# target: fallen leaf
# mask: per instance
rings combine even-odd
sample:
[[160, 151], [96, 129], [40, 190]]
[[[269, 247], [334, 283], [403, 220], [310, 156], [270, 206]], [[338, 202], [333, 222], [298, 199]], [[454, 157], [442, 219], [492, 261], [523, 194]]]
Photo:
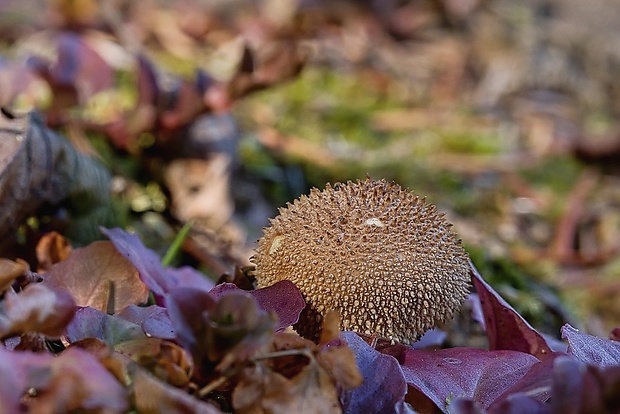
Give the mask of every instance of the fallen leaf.
[[25, 403], [30, 413], [61, 413], [78, 412], [125, 413], [129, 408], [127, 391], [117, 380], [114, 376], [105, 369], [94, 356], [81, 349], [70, 347], [57, 356], [44, 359], [28, 360], [23, 362], [25, 366], [27, 387], [34, 390], [34, 397], [25, 398]]
[[364, 380], [358, 368], [354, 354], [351, 349], [345, 346], [327, 346], [317, 353], [316, 358], [319, 363], [330, 375], [340, 387], [345, 390], [350, 390], [360, 386]]
[[[489, 350], [508, 350], [525, 352], [542, 359], [547, 355], [551, 354], [552, 350], [542, 336], [498, 294], [493, 289], [482, 277], [470, 261], [472, 282], [476, 290], [484, 318], [484, 325], [489, 341]], [[473, 295], [472, 300], [477, 299]]]
[[133, 305], [129, 305], [115, 316], [141, 326], [144, 332], [147, 336], [164, 339], [172, 339], [176, 338], [176, 332], [168, 315], [167, 309], [156, 305], [144, 307]]
[[362, 385], [352, 390], [343, 392], [341, 396], [342, 405], [344, 413], [413, 413], [404, 401], [407, 393], [407, 385], [401, 368], [397, 360], [393, 356], [382, 354], [374, 349], [355, 333], [346, 331], [341, 334], [348, 346], [354, 352], [357, 365], [364, 379]]
[[409, 349], [405, 351], [400, 362], [405, 379], [408, 384], [415, 387], [434, 402], [439, 409], [448, 413], [447, 403], [451, 398], [458, 397], [468, 398], [479, 404], [481, 408], [486, 409], [506, 390], [518, 382], [527, 372], [530, 367], [539, 362], [535, 357], [527, 353], [512, 351], [491, 351], [469, 348], [452, 348], [439, 350], [417, 350]]
[[[298, 321], [301, 312], [305, 306], [305, 302], [298, 288], [291, 282], [287, 280], [282, 280], [268, 287], [249, 291], [246, 291], [255, 298], [260, 308], [265, 311], [270, 312], [274, 312], [278, 317], [278, 323], [276, 327], [276, 331], [280, 331], [294, 324]], [[214, 287], [209, 293], [215, 298], [220, 298], [225, 292], [238, 291], [242, 291], [237, 286], [231, 283], [223, 283]]]
[[189, 383], [193, 369], [193, 362], [190, 355], [182, 348], [174, 343], [156, 338], [141, 338], [120, 343], [113, 349], [120, 353], [126, 355], [162, 380], [172, 385], [179, 387], [185, 386]]
[[222, 412], [211, 404], [201, 401], [193, 397], [185, 391], [175, 388], [157, 379], [141, 369], [136, 369], [132, 376], [134, 405], [137, 411], [142, 414], [157, 414], [161, 413], [174, 414], [222, 414]]
[[140, 326], [115, 316], [104, 313], [96, 309], [88, 307], [82, 307], [77, 310], [74, 318], [67, 327], [66, 332], [66, 336], [69, 342], [72, 343], [91, 338], [99, 339], [112, 347], [123, 342], [146, 337]]
[[0, 313], [0, 336], [5, 338], [10, 336], [33, 331], [52, 337], [57, 337], [61, 335], [73, 317], [76, 310], [75, 302], [69, 293], [64, 290], [50, 287], [40, 284], [29, 284], [23, 291], [6, 295]]
[[80, 207], [85, 210], [99, 208], [109, 202], [109, 188], [110, 176], [108, 171], [96, 160], [77, 152], [68, 140], [48, 129], [40, 116], [31, 111], [27, 116], [14, 119], [4, 125], [0, 133], [0, 237], [4, 238], [14, 234], [15, 229], [29, 216], [33, 214], [44, 203], [55, 205], [70, 196], [80, 194]]
[[83, 248], [74, 250], [68, 259], [53, 266], [45, 275], [44, 285], [61, 287], [71, 292], [79, 306], [88, 306], [112, 314], [131, 304], [140, 304], [145, 303], [148, 297], [148, 288], [140, 279], [137, 269], [124, 257], [117, 251], [112, 243], [108, 241], [97, 241]]
[[0, 258], [0, 293], [4, 292], [8, 287], [12, 285], [15, 280], [20, 276], [24, 274], [29, 268], [28, 264], [22, 260], [14, 261], [8, 259]]
[[233, 392], [232, 402], [236, 412], [240, 414], [273, 414], [282, 413], [329, 414], [342, 412], [335, 384], [325, 370], [315, 361], [311, 360], [295, 377], [289, 379], [258, 364], [243, 371], [241, 379]]
[[219, 361], [217, 369], [221, 371], [238, 362], [246, 360], [269, 344], [274, 331], [275, 323], [275, 315], [260, 310], [256, 301], [250, 294], [239, 290], [235, 292], [231, 292], [220, 297], [213, 311], [208, 314], [209, 329], [207, 329], [206, 343], [202, 345], [207, 347], [210, 361]]
[[68, 258], [72, 250], [72, 248], [68, 241], [60, 234], [54, 231], [43, 235], [36, 245], [36, 255], [38, 263], [37, 271], [41, 273], [50, 269], [55, 264], [65, 260]]
[[568, 324], [561, 327], [562, 338], [568, 340], [568, 354], [572, 355], [580, 361], [602, 367], [608, 367], [620, 365], [620, 343], [610, 340], [600, 338], [580, 332]]
[[119, 228], [108, 229], [102, 228], [101, 232], [110, 239], [118, 251], [132, 263], [138, 271], [141, 279], [146, 286], [152, 291], [155, 297], [156, 304], [161, 306], [165, 304], [165, 294], [178, 287], [183, 287], [194, 288], [206, 292], [210, 291], [213, 287], [213, 282], [206, 277], [200, 277], [199, 273], [195, 271], [165, 269], [161, 264], [161, 260], [156, 253], [144, 246], [137, 235], [128, 233]]

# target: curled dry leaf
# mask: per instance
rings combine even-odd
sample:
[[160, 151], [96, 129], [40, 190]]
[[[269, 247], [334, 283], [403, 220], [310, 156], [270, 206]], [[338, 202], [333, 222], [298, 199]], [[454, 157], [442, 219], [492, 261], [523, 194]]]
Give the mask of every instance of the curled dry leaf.
[[327, 346], [319, 351], [316, 357], [319, 363], [329, 374], [342, 389], [346, 390], [350, 390], [360, 386], [364, 380], [357, 365], [353, 352], [346, 346]]
[[300, 413], [317, 414], [342, 413], [335, 384], [328, 374], [316, 360], [311, 359], [309, 364], [304, 367], [296, 376], [290, 379], [265, 367], [260, 363], [246, 369], [242, 373], [241, 379], [234, 390], [232, 400], [236, 412], [240, 414]]
[[99, 241], [72, 252], [68, 259], [53, 266], [47, 273], [43, 283], [49, 286], [55, 286], [62, 287], [70, 291], [79, 306], [89, 306], [104, 312], [112, 314], [131, 304], [140, 304], [145, 303], [148, 297], [148, 288], [140, 279], [137, 269], [124, 257], [119, 253], [110, 241]]
[[38, 242], [36, 248], [36, 256], [38, 263], [37, 272], [44, 272], [50, 269], [55, 264], [65, 260], [68, 258], [72, 250], [72, 248], [68, 241], [60, 234], [54, 231], [42, 236]]
[[28, 264], [24, 261], [19, 259], [17, 261], [13, 261], [8, 259], [0, 258], [0, 293], [5, 291], [17, 278], [25, 273], [29, 268]]
[[179, 387], [183, 387], [189, 383], [193, 369], [193, 362], [190, 355], [182, 348], [174, 343], [156, 338], [142, 338], [124, 342], [116, 346], [115, 349], [119, 353], [130, 356], [130, 358], [162, 380], [172, 385]]
[[6, 338], [10, 336], [33, 331], [38, 332], [47, 336], [56, 337], [61, 335], [73, 317], [76, 310], [75, 302], [69, 293], [65, 290], [53, 288], [39, 284], [31, 284], [19, 293], [6, 295], [0, 313], [0, 337]]
[[174, 414], [221, 414], [222, 412], [212, 405], [197, 399], [193, 397], [185, 391], [175, 388], [157, 379], [142, 369], [136, 369], [132, 375], [134, 404], [137, 411], [142, 414], [157, 414], [161, 413]]

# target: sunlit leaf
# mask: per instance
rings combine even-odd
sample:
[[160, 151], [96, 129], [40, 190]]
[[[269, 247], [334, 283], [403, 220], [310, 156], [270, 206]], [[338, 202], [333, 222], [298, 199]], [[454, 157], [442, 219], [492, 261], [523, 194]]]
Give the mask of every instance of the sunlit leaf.
[[38, 242], [36, 248], [36, 255], [38, 263], [37, 271], [41, 272], [49, 270], [53, 265], [67, 259], [72, 251], [72, 247], [69, 243], [63, 236], [56, 232], [51, 232], [42, 236]]
[[136, 268], [125, 258], [117, 252], [113, 244], [107, 241], [93, 242], [86, 247], [74, 250], [67, 259], [53, 266], [45, 275], [44, 285], [61, 287], [71, 292], [79, 306], [88, 306], [111, 314], [122, 309], [128, 305], [145, 303], [148, 297], [148, 288], [141, 282]]

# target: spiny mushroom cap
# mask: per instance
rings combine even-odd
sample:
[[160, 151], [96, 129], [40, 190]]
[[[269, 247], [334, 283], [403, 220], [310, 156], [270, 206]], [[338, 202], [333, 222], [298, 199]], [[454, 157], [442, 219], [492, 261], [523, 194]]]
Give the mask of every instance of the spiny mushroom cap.
[[305, 297], [307, 306], [296, 328], [301, 335], [313, 338], [319, 333], [322, 317], [330, 310], [338, 310], [342, 317], [342, 328], [407, 343], [417, 340], [419, 336], [439, 322], [448, 320], [461, 306], [469, 291], [469, 273], [468, 256], [444, 215], [437, 212], [436, 207], [396, 184], [368, 179], [361, 181], [327, 185], [323, 192], [315, 189], [279, 210], [279, 214], [264, 231], [252, 260], [256, 267], [257, 287], [266, 287], [284, 279], [294, 282]]

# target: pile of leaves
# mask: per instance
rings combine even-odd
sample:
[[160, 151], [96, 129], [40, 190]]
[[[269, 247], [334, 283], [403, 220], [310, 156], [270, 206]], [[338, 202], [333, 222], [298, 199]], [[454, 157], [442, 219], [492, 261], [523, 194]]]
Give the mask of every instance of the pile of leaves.
[[[225, 412], [254, 413], [302, 412], [307, 413], [374, 413], [405, 412], [496, 413], [519, 412], [542, 413], [611, 413], [620, 411], [620, 343], [583, 334], [566, 324], [561, 332], [568, 345], [539, 334], [496, 293], [472, 267], [472, 317], [485, 327], [490, 349], [425, 347], [438, 335], [434, 330], [413, 347], [388, 343], [351, 332], [339, 332], [339, 314], [328, 314], [318, 344], [302, 338], [289, 329], [305, 305], [297, 288], [291, 282], [281, 282], [265, 289], [243, 290], [231, 283], [216, 284], [191, 267], [169, 268], [134, 235], [118, 228], [101, 230], [110, 239], [73, 250], [59, 234], [46, 234], [37, 247], [39, 269], [33, 273], [24, 261], [1, 260], [0, 279], [3, 298], [0, 304], [0, 396], [6, 413], [126, 412], [211, 413]], [[617, 340], [620, 328], [611, 334]]]

